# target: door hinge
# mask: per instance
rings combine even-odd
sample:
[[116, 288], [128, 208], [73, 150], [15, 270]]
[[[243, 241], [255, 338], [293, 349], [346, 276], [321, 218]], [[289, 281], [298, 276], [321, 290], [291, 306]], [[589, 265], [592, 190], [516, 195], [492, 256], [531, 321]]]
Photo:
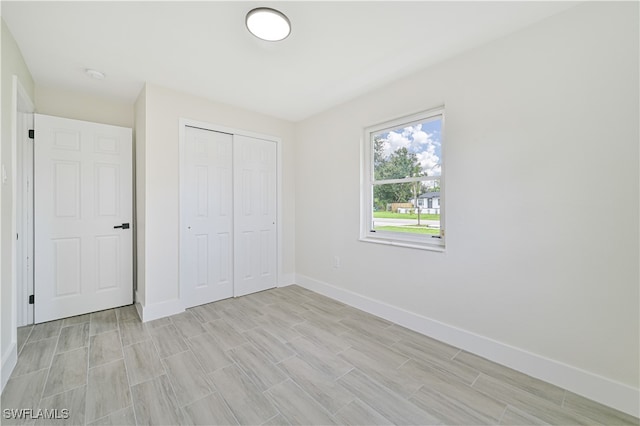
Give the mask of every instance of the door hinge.
[[35, 299], [35, 295], [30, 295], [29, 298], [28, 302], [30, 303], [28, 304], [34, 304]]
[[34, 139], [35, 135], [35, 133], [33, 129], [30, 129], [28, 132], [28, 136], [30, 139]]

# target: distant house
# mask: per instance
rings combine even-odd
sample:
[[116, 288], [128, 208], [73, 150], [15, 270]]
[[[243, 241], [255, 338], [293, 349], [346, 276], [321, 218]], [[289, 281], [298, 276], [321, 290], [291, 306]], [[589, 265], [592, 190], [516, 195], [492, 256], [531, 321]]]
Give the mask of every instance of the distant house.
[[[429, 192], [422, 194], [418, 197], [417, 203], [421, 213], [434, 214], [440, 214], [440, 191], [436, 192]], [[415, 204], [415, 200], [412, 200], [412, 204]]]

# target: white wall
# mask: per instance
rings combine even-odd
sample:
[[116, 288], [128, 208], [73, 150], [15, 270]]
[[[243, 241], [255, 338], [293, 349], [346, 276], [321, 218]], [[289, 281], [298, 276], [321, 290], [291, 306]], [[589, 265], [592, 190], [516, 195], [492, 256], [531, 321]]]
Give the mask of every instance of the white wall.
[[0, 275], [1, 279], [0, 294], [0, 353], [2, 366], [1, 379], [1, 388], [3, 388], [15, 362], [16, 352], [16, 319], [13, 268], [13, 260], [12, 247], [14, 232], [12, 228], [12, 213], [15, 208], [13, 203], [12, 136], [12, 121], [13, 111], [12, 96], [13, 76], [16, 75], [29, 96], [33, 100], [34, 85], [33, 80], [16, 43], [4, 21], [0, 19], [1, 23], [1, 136], [0, 163], [4, 165], [8, 179], [4, 184], [0, 184], [1, 219], [0, 224]]
[[[331, 285], [344, 293], [360, 295], [417, 314], [552, 361], [604, 378], [636, 395], [636, 416], [639, 379], [639, 166], [638, 3], [587, 2], [537, 24], [297, 124], [296, 131], [296, 271], [305, 281]], [[445, 151], [446, 195], [446, 254], [359, 242], [359, 190], [360, 140], [365, 126], [442, 105], [446, 108]], [[605, 195], [607, 209], [592, 209], [593, 194]], [[342, 268], [332, 268], [334, 256], [340, 256]]]
[[111, 99], [73, 91], [35, 85], [35, 101], [38, 113], [55, 116], [86, 121], [132, 128], [134, 124], [134, 105], [129, 102]]
[[136, 108], [145, 111], [145, 134], [143, 139], [138, 132], [137, 139], [137, 149], [138, 163], [144, 155], [144, 171], [138, 170], [138, 179], [144, 179], [144, 191], [138, 191], [138, 224], [144, 223], [144, 239], [138, 240], [139, 254], [145, 258], [139, 260], [139, 265], [144, 264], [144, 274], [138, 273], [138, 292], [144, 292], [143, 309], [160, 312], [153, 307], [167, 306], [168, 311], [173, 309], [168, 305], [179, 298], [179, 118], [185, 118], [282, 138], [282, 179], [283, 223], [283, 271], [285, 276], [292, 276], [295, 266], [294, 207], [293, 125], [288, 122], [226, 105], [216, 103], [147, 83], [144, 95], [145, 108]]

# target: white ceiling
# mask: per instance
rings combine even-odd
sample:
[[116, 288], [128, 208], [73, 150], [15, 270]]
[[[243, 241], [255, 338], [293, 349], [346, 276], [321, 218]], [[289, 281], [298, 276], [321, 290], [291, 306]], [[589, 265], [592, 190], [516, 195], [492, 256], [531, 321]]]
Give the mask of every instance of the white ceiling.
[[[359, 2], [136, 2], [23, 2], [1, 1], [1, 14], [18, 44], [37, 85], [79, 91], [134, 102], [145, 81], [292, 121], [298, 121], [425, 67], [519, 29], [575, 5], [571, 2], [399, 2], [395, 1]], [[286, 14], [292, 22], [292, 33], [286, 40], [276, 43], [260, 41], [248, 33], [244, 25], [245, 13], [257, 6], [275, 7]], [[104, 81], [92, 80], [83, 73], [84, 68], [94, 68], [108, 75]]]

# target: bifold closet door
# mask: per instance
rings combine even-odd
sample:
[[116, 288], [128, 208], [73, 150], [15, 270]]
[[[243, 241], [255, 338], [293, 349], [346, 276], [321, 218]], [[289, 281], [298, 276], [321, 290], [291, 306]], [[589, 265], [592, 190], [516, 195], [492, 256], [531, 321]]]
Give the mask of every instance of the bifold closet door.
[[239, 296], [276, 287], [277, 241], [277, 176], [276, 169], [277, 147], [275, 142], [246, 136], [234, 135], [234, 204], [235, 208], [234, 219], [234, 295]]
[[208, 303], [233, 296], [233, 184], [232, 177], [233, 159], [233, 137], [229, 134], [195, 128], [186, 127], [181, 193], [183, 234], [180, 259], [181, 279], [181, 298], [187, 307]]

